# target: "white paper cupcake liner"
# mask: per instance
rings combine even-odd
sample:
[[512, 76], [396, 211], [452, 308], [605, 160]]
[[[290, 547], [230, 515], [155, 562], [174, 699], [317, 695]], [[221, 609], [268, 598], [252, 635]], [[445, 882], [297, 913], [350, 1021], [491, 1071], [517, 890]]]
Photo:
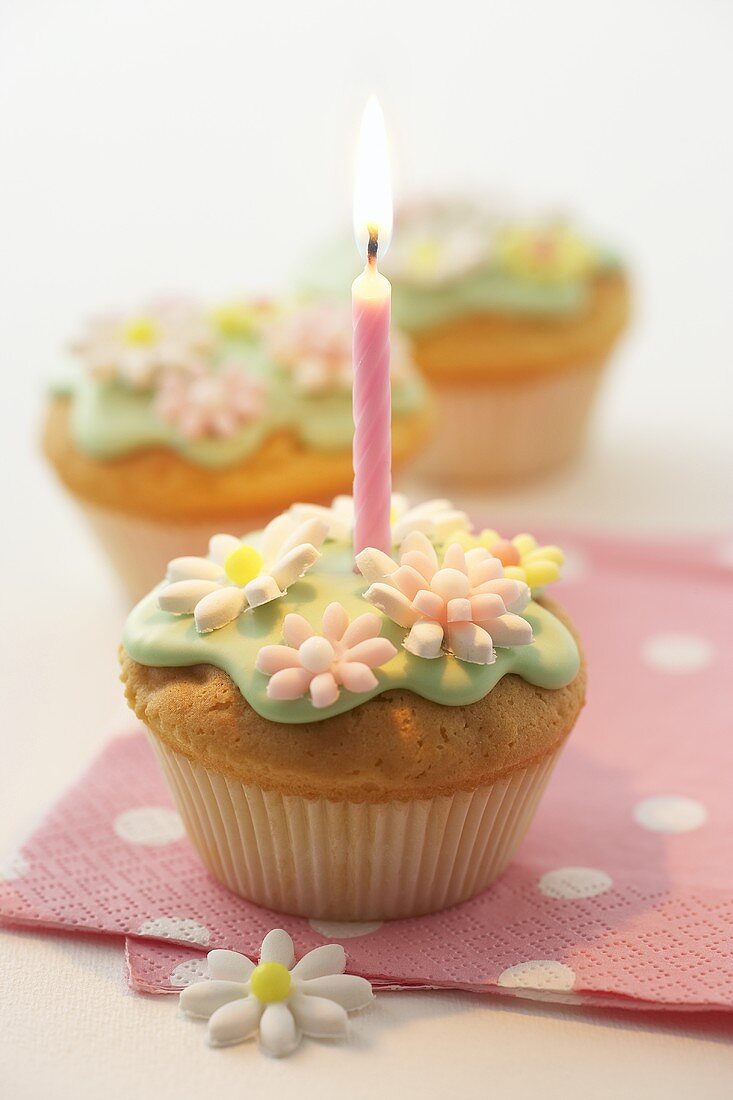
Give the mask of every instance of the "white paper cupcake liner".
[[[206, 554], [209, 540], [212, 534], [224, 529], [213, 520], [193, 523], [176, 523], [166, 519], [160, 521], [136, 517], [98, 507], [82, 501], [80, 505], [84, 516], [132, 602], [137, 602], [164, 578], [168, 562], [176, 556]], [[244, 515], [238, 521], [227, 520], [226, 529], [236, 535], [263, 527], [273, 516], [269, 515]]]
[[439, 413], [435, 436], [416, 464], [417, 473], [438, 479], [443, 484], [472, 482], [489, 484], [517, 480], [542, 474], [570, 460], [582, 448], [604, 362], [578, 369], [514, 382], [439, 386], [436, 390], [436, 401]]
[[526, 832], [562, 746], [530, 765], [477, 790], [410, 802], [358, 803], [313, 800], [266, 791], [211, 771], [164, 746], [153, 733], [150, 737], [190, 838], [210, 872], [229, 889], [255, 903], [274, 910], [324, 920], [357, 921], [405, 918], [432, 912], [471, 898], [489, 885], [507, 866]]

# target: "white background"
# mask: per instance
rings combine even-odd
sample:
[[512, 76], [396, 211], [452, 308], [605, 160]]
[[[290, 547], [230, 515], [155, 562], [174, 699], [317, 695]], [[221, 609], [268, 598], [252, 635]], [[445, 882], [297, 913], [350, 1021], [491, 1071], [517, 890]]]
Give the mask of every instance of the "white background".
[[[637, 321], [620, 353], [589, 453], [580, 468], [521, 494], [493, 499], [498, 515], [640, 532], [716, 531], [730, 529], [733, 170], [730, 131], [733, 8], [723, 0], [515, 3], [281, 2], [4, 2], [0, 8], [0, 300], [2, 371], [0, 455], [5, 504], [2, 537], [2, 672], [6, 696], [0, 807], [0, 838], [11, 844], [89, 760], [108, 734], [125, 723], [114, 653], [123, 612], [106, 572], [36, 452], [43, 383], [59, 364], [61, 346], [89, 310], [163, 290], [195, 291], [207, 296], [284, 288], [307, 248], [349, 215], [351, 160], [360, 111], [369, 91], [380, 94], [393, 138], [397, 195], [423, 189], [475, 187], [576, 213], [628, 255], [636, 277]], [[437, 994], [384, 995], [356, 1027], [352, 1048], [308, 1047], [286, 1065], [267, 1063], [250, 1047], [209, 1053], [195, 1028], [177, 1019], [174, 1002], [125, 996], [119, 948], [85, 940], [6, 933], [0, 987], [0, 1083], [12, 1097], [191, 1097], [203, 1094], [340, 1097], [379, 1090], [396, 1095], [494, 1097], [726, 1097], [732, 1094], [733, 1062], [725, 1019], [610, 1015]]]

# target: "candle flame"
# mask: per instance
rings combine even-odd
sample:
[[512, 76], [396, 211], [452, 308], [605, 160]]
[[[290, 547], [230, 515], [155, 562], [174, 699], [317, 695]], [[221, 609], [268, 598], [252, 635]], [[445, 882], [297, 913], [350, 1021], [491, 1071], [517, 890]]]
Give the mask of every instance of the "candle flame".
[[372, 96], [367, 103], [362, 119], [358, 149], [354, 192], [353, 215], [354, 229], [357, 247], [361, 256], [376, 260], [377, 252], [380, 259], [385, 255], [391, 239], [393, 219], [391, 182], [388, 143], [382, 110], [376, 97]]

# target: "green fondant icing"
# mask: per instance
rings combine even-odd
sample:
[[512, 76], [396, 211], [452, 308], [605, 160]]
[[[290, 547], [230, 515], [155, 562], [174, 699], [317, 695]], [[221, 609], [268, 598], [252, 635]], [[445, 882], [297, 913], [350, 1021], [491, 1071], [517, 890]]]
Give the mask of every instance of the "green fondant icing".
[[[264, 378], [267, 390], [263, 415], [230, 438], [187, 439], [173, 427], [156, 416], [150, 391], [137, 392], [116, 382], [102, 382], [83, 375], [72, 385], [66, 380], [51, 389], [55, 395], [72, 395], [71, 427], [74, 440], [81, 451], [97, 459], [112, 458], [152, 446], [165, 446], [195, 464], [213, 469], [227, 467], [243, 460], [256, 451], [274, 430], [286, 428], [292, 430], [305, 445], [315, 450], [333, 451], [351, 448], [353, 436], [352, 398], [350, 390], [316, 395], [303, 394], [294, 387], [288, 372], [274, 366], [257, 350], [246, 346], [246, 362], [249, 372]], [[393, 411], [396, 418], [421, 409], [426, 400], [424, 385], [418, 377], [411, 375], [397, 381], [393, 387]], [[234, 356], [238, 350], [234, 343], [224, 348], [224, 355]]]
[[406, 632], [383, 616], [382, 633], [398, 647], [398, 655], [377, 671], [378, 685], [371, 693], [356, 695], [342, 689], [338, 702], [322, 710], [314, 709], [308, 698], [287, 702], [268, 700], [266, 693], [268, 678], [255, 670], [255, 660], [262, 645], [282, 643], [282, 621], [287, 612], [299, 612], [320, 632], [323, 612], [331, 601], [341, 601], [351, 619], [372, 609], [361, 597], [367, 583], [351, 571], [351, 556], [344, 550], [326, 547], [316, 568], [296, 584], [282, 598], [243, 615], [220, 630], [204, 635], [197, 634], [192, 616], [174, 616], [157, 609], [157, 589], [142, 600], [130, 614], [124, 630], [123, 643], [128, 654], [141, 664], [157, 667], [183, 667], [208, 663], [226, 672], [237, 685], [247, 702], [268, 720], [298, 723], [317, 721], [348, 711], [381, 692], [402, 687], [443, 705], [469, 705], [486, 695], [505, 674], [514, 673], [535, 686], [557, 690], [574, 680], [579, 668], [579, 653], [572, 635], [554, 615], [537, 603], [531, 602], [522, 614], [532, 624], [534, 639], [532, 645], [497, 649], [497, 661], [491, 666], [468, 664], [447, 655], [431, 661], [411, 655], [401, 646]]

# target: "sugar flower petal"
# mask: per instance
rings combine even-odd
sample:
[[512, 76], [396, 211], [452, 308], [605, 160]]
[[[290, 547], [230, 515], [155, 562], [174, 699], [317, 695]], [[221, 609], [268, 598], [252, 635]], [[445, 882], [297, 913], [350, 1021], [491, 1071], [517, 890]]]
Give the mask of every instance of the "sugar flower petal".
[[186, 580], [206, 580], [222, 582], [227, 578], [223, 569], [217, 562], [213, 562], [206, 558], [193, 556], [186, 556], [170, 560], [167, 571], [167, 581], [172, 582]]
[[263, 647], [258, 653], [255, 664], [256, 670], [270, 676], [285, 669], [298, 667], [298, 654], [291, 646], [271, 644]]
[[352, 647], [365, 640], [379, 635], [381, 628], [381, 620], [377, 615], [371, 612], [365, 612], [354, 620], [345, 630], [342, 641], [347, 648]]
[[305, 574], [310, 567], [321, 557], [320, 552], [311, 544], [301, 544], [289, 550], [283, 557], [277, 559], [271, 570], [272, 579], [281, 591], [285, 592], [289, 586]]
[[246, 996], [248, 991], [246, 985], [236, 981], [226, 980], [207, 980], [209, 981], [196, 982], [182, 990], [180, 997], [180, 1006], [182, 1011], [189, 1016], [207, 1019], [221, 1006]]
[[411, 602], [404, 594], [384, 583], [374, 583], [364, 594], [364, 598], [384, 613], [397, 624], [404, 627], [409, 627], [418, 620], [419, 614], [413, 607]]
[[241, 543], [239, 539], [232, 535], [224, 533], [218, 533], [211, 537], [208, 550], [210, 559], [222, 566], [223, 566], [229, 554], [236, 550], [240, 547]]
[[313, 706], [320, 709], [333, 705], [339, 697], [339, 687], [333, 672], [329, 671], [314, 674], [310, 684], [310, 693]]
[[259, 1035], [260, 1046], [264, 1053], [277, 1058], [286, 1056], [293, 1052], [299, 1045], [301, 1034], [296, 1027], [295, 1020], [289, 1007], [283, 1003], [267, 1004], [260, 1020]]
[[345, 1009], [335, 1002], [315, 995], [306, 996], [295, 994], [289, 1004], [296, 1026], [306, 1035], [317, 1038], [338, 1038], [346, 1036], [347, 1028], [347, 1014]]
[[453, 653], [462, 661], [484, 665], [493, 664], [496, 659], [491, 636], [481, 627], [471, 622], [462, 622], [448, 625], [447, 630], [448, 642]]
[[313, 995], [326, 998], [342, 1006], [347, 1012], [361, 1009], [367, 1006], [374, 998], [371, 985], [366, 979], [355, 975], [349, 975], [334, 972], [302, 980], [298, 987], [299, 992], [308, 996]]
[[341, 663], [337, 666], [334, 673], [337, 679], [347, 690], [357, 694], [366, 693], [374, 689], [378, 684], [378, 680], [368, 664], [350, 660]]
[[440, 623], [429, 621], [419, 621], [413, 625], [404, 642], [405, 649], [416, 656], [426, 659], [434, 659], [443, 656], [444, 628]]
[[185, 580], [174, 582], [165, 586], [158, 594], [158, 605], [161, 610], [174, 614], [192, 614], [198, 602], [211, 593], [219, 590], [220, 586], [219, 582], [210, 580]]
[[333, 602], [326, 607], [323, 616], [323, 635], [333, 642], [341, 641], [349, 623], [348, 615], [342, 604], [337, 602]]
[[276, 962], [288, 968], [293, 965], [294, 957], [293, 941], [289, 934], [283, 929], [273, 929], [267, 933], [262, 942], [260, 954], [260, 962]]
[[302, 981], [319, 978], [328, 975], [341, 975], [345, 969], [346, 963], [346, 953], [342, 945], [335, 943], [321, 945], [307, 952], [294, 966], [291, 973], [293, 978]]
[[260, 1024], [264, 1005], [252, 995], [224, 1005], [214, 1012], [209, 1021], [207, 1035], [209, 1044], [214, 1047], [226, 1047], [242, 1042], [255, 1032]]
[[283, 636], [288, 646], [298, 648], [304, 641], [313, 636], [315, 632], [309, 622], [301, 615], [297, 613], [288, 613], [284, 618], [282, 630]]
[[312, 678], [312, 673], [300, 667], [291, 667], [281, 669], [272, 675], [267, 686], [267, 697], [277, 701], [288, 701], [300, 698], [308, 691]]
[[205, 596], [197, 603], [194, 613], [196, 628], [199, 633], [207, 633], [221, 628], [237, 618], [242, 611], [246, 603], [244, 594], [238, 587], [228, 586], [219, 588]]
[[228, 980], [236, 982], [245, 983], [250, 977], [255, 965], [247, 956], [231, 950], [216, 949], [209, 952], [207, 956], [208, 974], [209, 978]]

